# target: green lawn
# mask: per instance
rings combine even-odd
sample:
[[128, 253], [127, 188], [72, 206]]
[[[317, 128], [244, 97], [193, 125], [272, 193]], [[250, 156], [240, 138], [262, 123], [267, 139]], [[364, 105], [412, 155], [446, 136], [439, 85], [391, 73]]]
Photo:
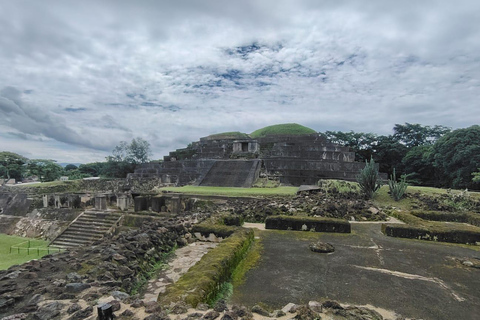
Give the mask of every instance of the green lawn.
[[289, 187], [283, 186], [275, 188], [250, 188], [216, 187], [188, 186], [182, 187], [168, 187], [157, 189], [160, 191], [166, 191], [182, 193], [188, 194], [205, 195], [214, 195], [234, 197], [249, 196], [272, 196], [279, 195], [283, 196], [288, 195], [294, 195], [298, 189], [298, 187]]
[[[47, 254], [48, 252], [46, 247], [48, 243], [47, 241], [35, 239], [31, 239], [22, 237], [5, 235], [6, 234], [0, 234], [0, 270], [4, 270], [8, 268], [13, 265], [21, 264], [28, 261], [33, 259], [37, 259]], [[10, 246], [18, 246], [22, 249], [13, 248], [10, 254]], [[30, 240], [30, 250], [26, 249], [28, 248], [28, 240]], [[37, 248], [41, 248], [38, 254]]]

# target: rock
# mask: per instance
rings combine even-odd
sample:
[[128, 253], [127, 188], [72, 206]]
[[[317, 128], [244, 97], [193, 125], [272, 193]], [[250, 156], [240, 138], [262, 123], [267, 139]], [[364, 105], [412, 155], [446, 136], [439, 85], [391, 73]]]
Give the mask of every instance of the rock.
[[273, 317], [276, 318], [282, 317], [286, 315], [286, 313], [284, 311], [280, 310], [274, 310], [272, 314]]
[[80, 310], [75, 313], [70, 317], [69, 316], [68, 320], [81, 320], [85, 319], [90, 316], [93, 312], [93, 308], [94, 307], [90, 306], [82, 310]]
[[156, 302], [155, 301], [151, 301], [146, 303], [145, 304], [145, 312], [148, 313], [160, 313], [162, 310], [161, 306]]
[[474, 263], [468, 260], [464, 260], [462, 263], [463, 265], [469, 267], [473, 267], [474, 265]]
[[130, 297], [130, 295], [124, 292], [118, 291], [114, 291], [110, 294], [117, 300], [122, 301]]
[[235, 305], [233, 306], [232, 306], [231, 310], [234, 314], [236, 316], [245, 319], [252, 319], [253, 317], [252, 313], [248, 311], [245, 307], [241, 306], [241, 307]]
[[296, 304], [292, 303], [289, 303], [281, 309], [284, 313], [293, 313], [295, 312]]
[[75, 303], [71, 305], [70, 306], [67, 310], [68, 315], [69, 314], [72, 314], [77, 311], [81, 309], [81, 306], [79, 304]]
[[[18, 278], [18, 277], [21, 273], [21, 271], [19, 270], [15, 270], [17, 271], [14, 271], [6, 275], [4, 278], [9, 279], [14, 279]], [[2, 279], [3, 281], [3, 278]]]
[[117, 300], [112, 300], [107, 303], [109, 304], [112, 306], [112, 310], [113, 312], [117, 311], [121, 309], [121, 303]]
[[221, 299], [220, 299], [215, 305], [213, 309], [218, 312], [222, 312], [228, 310], [228, 308], [225, 300]]
[[235, 320], [239, 318], [232, 312], [225, 312], [223, 316], [222, 315], [221, 320]]
[[323, 301], [322, 306], [323, 308], [338, 309], [340, 310], [344, 308], [337, 302], [332, 300], [328, 300], [324, 302]]
[[220, 313], [214, 310], [210, 310], [212, 311], [207, 312], [203, 317], [202, 319], [209, 320], [213, 320], [219, 317]]
[[171, 309], [171, 312], [174, 314], [183, 314], [187, 312], [188, 311], [188, 307], [185, 302], [179, 301], [181, 302], [177, 302]]
[[313, 242], [315, 243], [310, 243], [309, 247], [311, 251], [321, 253], [327, 253], [334, 252], [335, 249], [334, 246], [329, 243], [319, 242]]
[[201, 311], [205, 311], [209, 310], [209, 308], [208, 304], [201, 303], [197, 305], [196, 309]]
[[138, 308], [144, 305], [144, 304], [143, 300], [136, 298], [138, 299], [136, 299], [131, 303], [131, 307], [136, 308]]
[[262, 307], [258, 305], [254, 305], [251, 310], [254, 313], [256, 313], [263, 316], [270, 317], [270, 313], [266, 310], [262, 308]]
[[122, 263], [122, 264], [127, 262], [129, 260], [126, 257], [117, 253], [112, 256], [113, 260], [117, 262]]
[[66, 284], [65, 288], [66, 292], [72, 293], [76, 293], [81, 292], [91, 287], [89, 284], [83, 283], [68, 283], [70, 284]]
[[78, 274], [74, 272], [70, 273], [66, 275], [66, 279], [70, 282], [79, 282], [82, 278], [83, 277]]
[[125, 311], [120, 314], [120, 316], [125, 317], [131, 317], [135, 314], [129, 309], [126, 309]]
[[203, 315], [202, 313], [198, 312], [193, 312], [195, 313], [188, 314], [186, 319], [191, 320], [197, 319], [201, 319]]
[[170, 319], [166, 313], [162, 312], [158, 313], [155, 313], [144, 318], [144, 320], [170, 320]]
[[39, 308], [34, 315], [33, 319], [38, 320], [51, 320], [60, 315], [60, 311], [63, 307], [63, 304], [60, 303], [56, 301], [53, 302], [49, 303], [48, 303]]
[[0, 288], [0, 295], [2, 295], [2, 294], [16, 290], [17, 286], [16, 282], [14, 281], [7, 281], [9, 282], [4, 282]]
[[314, 301], [309, 301], [308, 306], [309, 308], [315, 312], [320, 313], [322, 312], [322, 304], [320, 302]]
[[15, 304], [15, 300], [12, 298], [8, 298], [0, 297], [0, 310], [5, 309], [6, 309], [11, 306]]
[[27, 314], [25, 313], [17, 313], [19, 314], [15, 314], [8, 316], [4, 317], [0, 320], [23, 320], [27, 318]]
[[319, 318], [318, 314], [306, 306], [304, 305], [302, 305], [298, 307], [296, 311], [297, 314], [295, 315], [294, 319], [305, 320], [315, 320]]
[[27, 305], [35, 305], [44, 300], [44, 297], [40, 294], [37, 294], [33, 295], [27, 303]]

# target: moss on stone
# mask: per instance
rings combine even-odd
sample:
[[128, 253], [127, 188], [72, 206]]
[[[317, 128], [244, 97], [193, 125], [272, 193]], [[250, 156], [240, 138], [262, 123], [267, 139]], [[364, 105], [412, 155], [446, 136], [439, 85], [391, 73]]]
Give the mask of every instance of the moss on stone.
[[231, 278], [232, 273], [243, 258], [254, 238], [253, 231], [243, 229], [238, 231], [209, 252], [196, 264], [175, 283], [167, 288], [165, 293], [159, 296], [158, 301], [163, 305], [167, 306], [172, 302], [183, 301], [195, 308], [199, 303], [207, 303], [214, 299], [217, 295], [223, 284]]

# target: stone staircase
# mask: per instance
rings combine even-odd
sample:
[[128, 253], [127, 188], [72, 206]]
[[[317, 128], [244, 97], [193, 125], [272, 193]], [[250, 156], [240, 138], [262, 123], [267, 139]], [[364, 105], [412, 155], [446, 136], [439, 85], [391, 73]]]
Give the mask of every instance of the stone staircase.
[[56, 238], [50, 243], [50, 246], [65, 248], [69, 248], [87, 245], [95, 241], [100, 239], [119, 221], [122, 216], [120, 213], [116, 213], [100, 211], [86, 211], [79, 216]]
[[199, 184], [201, 186], [211, 186], [234, 187], [239, 187], [250, 188], [258, 176], [261, 165], [261, 160], [217, 160]]

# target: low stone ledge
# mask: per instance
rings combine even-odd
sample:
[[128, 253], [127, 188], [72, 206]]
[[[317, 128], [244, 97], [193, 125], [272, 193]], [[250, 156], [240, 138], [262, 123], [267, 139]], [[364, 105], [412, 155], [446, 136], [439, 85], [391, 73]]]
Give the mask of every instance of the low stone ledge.
[[327, 218], [302, 217], [296, 216], [272, 216], [266, 218], [265, 223], [265, 228], [268, 229], [288, 230], [305, 231], [326, 232], [347, 233], [351, 233], [351, 226], [347, 221], [339, 219]]

